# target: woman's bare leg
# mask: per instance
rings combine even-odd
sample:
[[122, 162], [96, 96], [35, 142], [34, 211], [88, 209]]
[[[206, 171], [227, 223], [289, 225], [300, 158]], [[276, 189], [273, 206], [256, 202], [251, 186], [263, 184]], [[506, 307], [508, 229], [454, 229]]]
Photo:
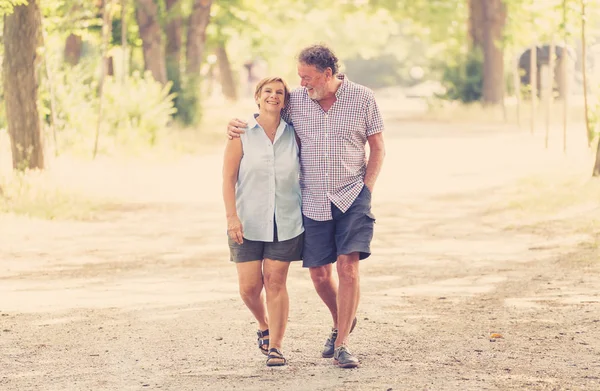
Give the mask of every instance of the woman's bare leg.
[[269, 328], [269, 324], [264, 296], [262, 293], [263, 287], [263, 273], [262, 269], [263, 263], [261, 259], [256, 261], [252, 261], [240, 263], [236, 263], [238, 275], [240, 296], [245, 304], [250, 310], [258, 322], [259, 329], [264, 331]]
[[264, 283], [266, 294], [266, 299], [270, 330], [270, 348], [274, 348], [281, 349], [283, 339], [287, 323], [289, 311], [289, 298], [286, 283], [290, 262], [280, 261], [265, 259], [263, 271], [264, 275]]

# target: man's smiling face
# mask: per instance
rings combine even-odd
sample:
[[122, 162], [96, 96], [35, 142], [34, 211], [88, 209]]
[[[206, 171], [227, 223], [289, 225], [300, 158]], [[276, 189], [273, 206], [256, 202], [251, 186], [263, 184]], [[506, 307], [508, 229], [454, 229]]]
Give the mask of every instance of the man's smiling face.
[[298, 74], [301, 79], [301, 86], [307, 89], [307, 93], [311, 99], [319, 101], [325, 97], [328, 76], [327, 72], [329, 68], [322, 72], [318, 70], [316, 66], [303, 63], [298, 63]]

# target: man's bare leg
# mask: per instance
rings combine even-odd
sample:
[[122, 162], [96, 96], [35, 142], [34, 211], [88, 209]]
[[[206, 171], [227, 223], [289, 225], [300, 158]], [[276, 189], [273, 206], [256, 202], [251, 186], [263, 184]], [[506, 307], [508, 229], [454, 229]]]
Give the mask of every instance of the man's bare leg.
[[332, 315], [333, 323], [333, 328], [338, 328], [338, 310], [337, 305], [338, 289], [332, 275], [332, 264], [310, 268], [310, 274], [317, 293], [326, 305]]
[[358, 305], [360, 292], [359, 265], [359, 253], [355, 252], [350, 254], [338, 256], [337, 263], [337, 268], [339, 279], [339, 290], [337, 298], [338, 322], [338, 334], [335, 343], [335, 348], [347, 344], [349, 335], [354, 318], [355, 318]]

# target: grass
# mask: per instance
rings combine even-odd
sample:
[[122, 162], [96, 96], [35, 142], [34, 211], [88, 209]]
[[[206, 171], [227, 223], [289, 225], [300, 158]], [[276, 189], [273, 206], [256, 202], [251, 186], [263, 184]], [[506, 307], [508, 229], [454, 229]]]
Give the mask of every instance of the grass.
[[589, 236], [589, 241], [581, 244], [588, 248], [597, 248], [600, 244], [600, 205], [597, 201], [600, 197], [600, 179], [581, 174], [575, 174], [570, 171], [565, 173], [531, 177], [519, 181], [514, 188], [503, 195], [501, 200], [494, 207], [490, 208], [486, 217], [502, 223], [507, 230], [516, 230], [528, 232], [545, 233], [551, 236], [566, 235], [584, 235]]
[[27, 171], [25, 172], [13, 172], [9, 174], [0, 176], [0, 213], [18, 215], [49, 220], [95, 220], [99, 212], [112, 204], [107, 201], [89, 198], [79, 194], [75, 191], [59, 187], [47, 173], [39, 171]]
[[579, 177], [558, 178], [537, 176], [525, 179], [518, 183], [518, 188], [515, 199], [510, 200], [508, 206], [511, 209], [516, 209], [529, 214], [540, 214], [545, 215], [558, 213], [574, 206], [590, 205], [599, 206], [597, 203], [597, 198], [600, 193], [600, 182], [593, 179], [586, 179]]
[[[531, 101], [522, 101], [518, 108], [515, 99], [507, 99], [504, 108], [497, 106], [486, 107], [478, 102], [467, 104], [431, 99], [427, 110], [414, 116], [413, 119], [420, 119], [428, 121], [437, 121], [454, 123], [473, 122], [493, 124], [519, 124], [524, 129], [529, 129], [531, 122]], [[563, 102], [556, 100], [549, 109], [545, 101], [538, 101], [536, 109], [536, 126], [540, 129], [544, 128], [548, 111], [550, 112], [549, 120], [553, 123], [562, 124], [564, 107]], [[582, 100], [578, 97], [573, 97], [569, 102], [568, 119], [569, 123], [579, 123], [584, 121], [584, 108]]]

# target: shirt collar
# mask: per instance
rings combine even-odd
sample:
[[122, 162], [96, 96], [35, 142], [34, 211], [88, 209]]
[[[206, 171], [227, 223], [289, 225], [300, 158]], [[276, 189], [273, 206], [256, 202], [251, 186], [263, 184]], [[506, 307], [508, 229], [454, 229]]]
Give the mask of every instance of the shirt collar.
[[[260, 128], [262, 129], [256, 120], [256, 119], [259, 115], [259, 113], [254, 113], [252, 117], [248, 120], [248, 129]], [[285, 129], [288, 125], [286, 121], [281, 118], [277, 129], [277, 133], [279, 133]]]
[[337, 79], [341, 80], [343, 82], [342, 83], [337, 90], [335, 94], [335, 95], [338, 100], [345, 92], [347, 88], [349, 80], [348, 79], [345, 74], [340, 73], [336, 75]]

